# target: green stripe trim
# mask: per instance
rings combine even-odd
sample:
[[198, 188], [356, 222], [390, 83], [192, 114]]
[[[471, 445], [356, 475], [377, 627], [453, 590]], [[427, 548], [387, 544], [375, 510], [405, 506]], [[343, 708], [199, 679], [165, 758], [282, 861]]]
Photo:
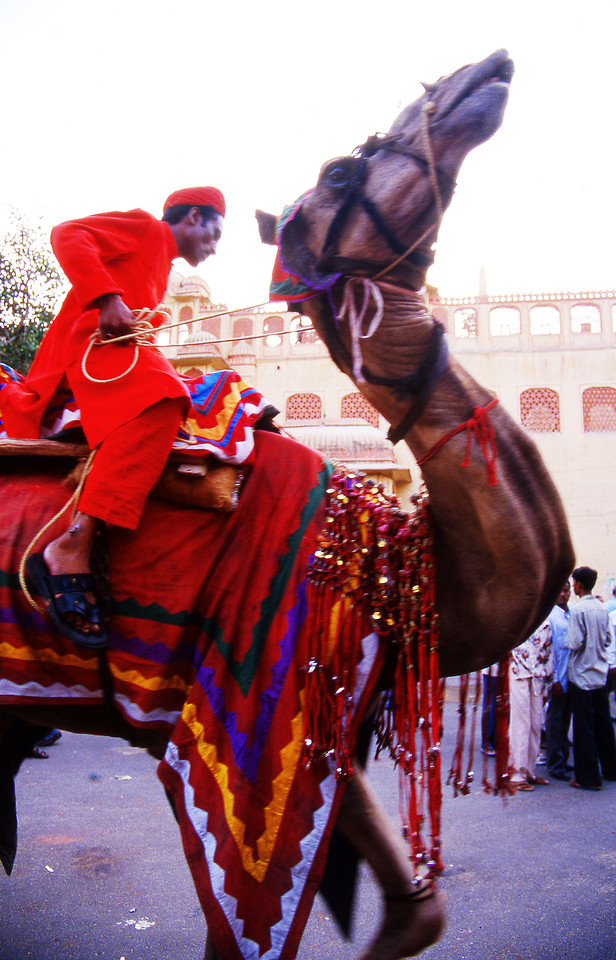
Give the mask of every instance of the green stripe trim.
[[[300, 516], [298, 526], [287, 539], [287, 550], [279, 557], [277, 573], [272, 577], [267, 595], [261, 603], [260, 616], [253, 629], [251, 646], [242, 661], [233, 660], [233, 644], [223, 640], [223, 632], [216, 619], [202, 616], [195, 611], [185, 611], [170, 612], [157, 603], [142, 605], [133, 596], [121, 601], [112, 600], [112, 612], [118, 616], [182, 628], [193, 625], [213, 639], [218, 650], [244, 695], [248, 693], [261, 657], [271, 626], [288, 585], [302, 540], [322, 501], [334, 468], [330, 461], [324, 461], [316, 482], [309, 492]], [[20, 586], [18, 575], [0, 570], [0, 586], [18, 590]]]
[[238, 684], [242, 693], [246, 695], [254, 678], [270, 628], [288, 584], [301, 542], [322, 501], [333, 470], [333, 465], [326, 460], [318, 475], [317, 483], [311, 489], [300, 516], [299, 525], [287, 540], [287, 552], [280, 555], [278, 572], [272, 578], [268, 594], [261, 603], [260, 620], [254, 625], [252, 644], [242, 661], [234, 661], [233, 656], [233, 645], [221, 639], [216, 641], [217, 648], [227, 663], [230, 672]]

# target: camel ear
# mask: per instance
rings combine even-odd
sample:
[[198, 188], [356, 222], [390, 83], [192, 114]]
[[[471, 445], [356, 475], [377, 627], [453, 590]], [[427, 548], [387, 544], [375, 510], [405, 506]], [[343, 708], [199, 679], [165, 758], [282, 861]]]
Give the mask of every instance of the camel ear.
[[258, 209], [254, 212], [257, 220], [260, 237], [262, 242], [267, 244], [276, 245], [275, 230], [277, 221], [277, 217]]

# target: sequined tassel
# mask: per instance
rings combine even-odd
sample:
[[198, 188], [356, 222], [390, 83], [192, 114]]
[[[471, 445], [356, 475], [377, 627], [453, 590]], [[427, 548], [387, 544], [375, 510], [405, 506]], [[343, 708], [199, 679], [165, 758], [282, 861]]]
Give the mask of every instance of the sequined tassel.
[[[353, 774], [349, 734], [354, 707], [356, 664], [361, 660], [361, 639], [373, 629], [395, 654], [394, 687], [382, 697], [377, 720], [377, 752], [387, 748], [399, 767], [401, 780], [401, 813], [416, 870], [433, 875], [443, 870], [440, 855], [440, 743], [442, 731], [442, 691], [438, 663], [438, 626], [434, 600], [434, 563], [427, 497], [418, 498], [417, 510], [411, 517], [402, 511], [396, 498], [387, 496], [376, 483], [350, 473], [335, 473], [330, 480], [325, 528], [314, 556], [309, 575], [310, 653], [307, 665], [304, 738], [306, 763], [327, 756], [335, 758], [336, 775], [344, 778]], [[422, 832], [426, 813], [430, 820], [431, 846], [428, 851]], [[328, 604], [323, 597], [325, 589], [334, 597]]]
[[[468, 794], [474, 779], [473, 763], [476, 727], [479, 706], [482, 696], [482, 674], [479, 670], [474, 676], [474, 691], [471, 702], [471, 723], [468, 738], [466, 737], [467, 703], [473, 675], [461, 675], [459, 682], [458, 707], [458, 726], [455, 749], [447, 780], [453, 787], [454, 796], [460, 794]], [[495, 779], [491, 780], [488, 773], [488, 759], [484, 755], [482, 781], [485, 792], [507, 796], [513, 793], [509, 780], [508, 770], [509, 742], [508, 732], [509, 718], [508, 670], [510, 657], [507, 657], [489, 670], [496, 670], [494, 677], [497, 683], [495, 705], [495, 743], [496, 747], [495, 768]], [[466, 769], [463, 774], [463, 768], [466, 756]]]

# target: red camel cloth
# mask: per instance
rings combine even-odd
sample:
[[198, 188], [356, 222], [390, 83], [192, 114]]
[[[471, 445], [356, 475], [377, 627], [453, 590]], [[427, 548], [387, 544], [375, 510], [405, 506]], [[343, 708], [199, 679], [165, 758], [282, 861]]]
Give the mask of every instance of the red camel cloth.
[[[331, 468], [318, 454], [286, 438], [262, 432], [255, 435], [256, 457], [234, 513], [184, 508], [149, 500], [137, 535], [116, 529], [111, 532], [110, 584], [113, 600], [108, 659], [116, 706], [133, 726], [165, 729], [172, 738], [158, 774], [175, 801], [185, 853], [219, 954], [231, 960], [293, 960], [322, 873], [329, 837], [343, 791], [333, 764], [321, 759], [308, 768], [303, 760], [306, 671], [312, 639], [307, 566], [322, 533]], [[103, 696], [97, 655], [55, 634], [50, 619], [31, 609], [19, 587], [17, 572], [26, 544], [68, 497], [60, 474], [38, 474], [18, 462], [13, 476], [0, 473], [0, 704], [100, 704]], [[372, 633], [362, 643], [354, 695], [357, 720], [361, 717], [385, 651]]]
[[[130, 309], [154, 309], [164, 298], [172, 262], [178, 253], [173, 233], [167, 224], [140, 209], [92, 216], [55, 226], [51, 235], [52, 247], [72, 286], [58, 314], [50, 326], [25, 380], [8, 383], [2, 397], [4, 427], [11, 438], [38, 439], [41, 419], [61, 386], [68, 383], [81, 413], [81, 422], [89, 444], [95, 447], [117, 427], [135, 418], [145, 409], [165, 397], [186, 397], [188, 410], [188, 391], [167, 359], [155, 347], [140, 349], [136, 366], [127, 376], [108, 384], [91, 383], [81, 372], [81, 360], [90, 336], [98, 327], [98, 311], [90, 306], [100, 295], [118, 293]], [[120, 375], [130, 366], [134, 353], [134, 346], [119, 344], [91, 350], [88, 360], [88, 371], [94, 378], [107, 379]], [[160, 325], [161, 319], [154, 318], [153, 326]]]

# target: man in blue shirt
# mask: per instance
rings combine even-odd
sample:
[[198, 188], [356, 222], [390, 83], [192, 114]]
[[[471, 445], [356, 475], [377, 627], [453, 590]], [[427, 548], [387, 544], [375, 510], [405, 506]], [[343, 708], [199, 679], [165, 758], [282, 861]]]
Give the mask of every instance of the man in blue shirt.
[[545, 724], [547, 747], [546, 754], [547, 764], [550, 775], [556, 779], [565, 781], [570, 779], [570, 773], [567, 767], [569, 752], [569, 744], [568, 735], [571, 718], [571, 709], [569, 704], [567, 671], [570, 651], [565, 645], [570, 616], [568, 605], [571, 591], [569, 580], [564, 585], [548, 619], [552, 632], [552, 645], [554, 665], [553, 682], [546, 714]]
[[573, 719], [575, 776], [570, 786], [592, 790], [601, 790], [603, 779], [616, 780], [616, 742], [610, 715], [606, 680], [609, 667], [608, 654], [611, 638], [608, 612], [604, 604], [592, 595], [598, 572], [588, 567], [578, 567], [572, 573], [574, 591], [579, 600], [571, 612], [566, 644], [570, 651], [568, 670], [569, 693]]
[[612, 613], [612, 611], [616, 610], [616, 586], [614, 586], [612, 590], [612, 596], [607, 601], [605, 605], [608, 611], [608, 613]]

